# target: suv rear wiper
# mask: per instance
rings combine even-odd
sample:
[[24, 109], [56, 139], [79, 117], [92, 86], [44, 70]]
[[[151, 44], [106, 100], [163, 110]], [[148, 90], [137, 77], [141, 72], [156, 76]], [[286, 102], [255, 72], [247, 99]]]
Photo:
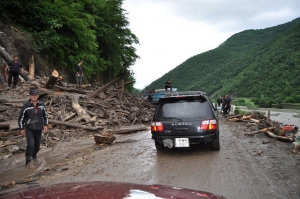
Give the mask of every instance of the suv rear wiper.
[[182, 121], [182, 119], [181, 118], [171, 117], [162, 117], [162, 119], [170, 119]]

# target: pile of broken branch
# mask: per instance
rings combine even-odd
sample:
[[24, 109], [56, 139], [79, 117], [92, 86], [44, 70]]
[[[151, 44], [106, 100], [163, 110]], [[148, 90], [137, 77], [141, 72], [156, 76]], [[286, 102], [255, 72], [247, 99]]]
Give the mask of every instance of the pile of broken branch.
[[57, 141], [68, 141], [75, 137], [88, 135], [87, 136], [94, 135], [95, 142], [100, 143], [111, 144], [115, 139], [114, 134], [135, 132], [147, 129], [145, 125], [149, 125], [154, 111], [156, 107], [151, 106], [143, 99], [138, 98], [138, 96], [124, 91], [124, 83], [118, 78], [101, 87], [89, 90], [85, 89], [81, 89], [69, 88], [68, 85], [59, 86], [56, 82], [51, 89], [45, 87], [50, 84], [44, 78], [38, 78], [21, 83], [16, 89], [5, 88], [1, 90], [0, 105], [0, 153], [8, 155], [12, 154], [20, 150], [25, 150], [26, 139], [19, 135], [19, 128], [17, 122], [18, 117], [23, 104], [28, 99], [28, 94], [31, 87], [35, 87], [39, 89], [40, 100], [44, 101], [49, 117], [49, 133], [42, 138], [42, 144], [46, 147], [53, 147]]
[[234, 122], [242, 122], [249, 125], [250, 124], [251, 126], [255, 128], [248, 128], [253, 132], [249, 132], [245, 133], [245, 135], [250, 136], [261, 133], [264, 133], [270, 137], [273, 138], [280, 140], [289, 142], [293, 142], [295, 138], [295, 135], [298, 133], [299, 127], [295, 126], [290, 130], [284, 130], [281, 123], [274, 121], [273, 122], [270, 118], [270, 112], [268, 112], [268, 116], [265, 115], [265, 113], [255, 111], [245, 115], [234, 115], [227, 118], [229, 121]]

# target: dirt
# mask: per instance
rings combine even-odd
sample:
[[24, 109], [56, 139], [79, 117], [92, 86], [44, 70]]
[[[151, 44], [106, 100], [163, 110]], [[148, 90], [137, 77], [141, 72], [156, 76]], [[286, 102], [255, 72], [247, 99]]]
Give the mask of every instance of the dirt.
[[[210, 150], [208, 145], [204, 144], [186, 149], [169, 150], [157, 153], [152, 140], [150, 131], [121, 135], [116, 135], [117, 139], [112, 145], [97, 145], [91, 136], [82, 137], [69, 142], [61, 142], [54, 148], [42, 149], [38, 155], [39, 161], [30, 169], [24, 169], [24, 153], [16, 154], [5, 160], [0, 160], [0, 185], [13, 181], [18, 182], [22, 179], [32, 180], [31, 183], [17, 184], [9, 189], [5, 188], [0, 189], [4, 191], [15, 189], [33, 184], [38, 185], [46, 185], [65, 182], [88, 181], [112, 181], [131, 182], [147, 184], [159, 184], [208, 191], [223, 195], [229, 198], [294, 198], [300, 198], [300, 189], [299, 185], [300, 173], [300, 155], [290, 153], [291, 143], [284, 142], [270, 138], [263, 134], [258, 134], [252, 137], [243, 135], [252, 129], [242, 123], [233, 123], [220, 116], [220, 130], [221, 150], [217, 152]], [[299, 118], [292, 116], [298, 114], [297, 110], [288, 112], [277, 110], [271, 112], [271, 119], [290, 123], [299, 124]]]

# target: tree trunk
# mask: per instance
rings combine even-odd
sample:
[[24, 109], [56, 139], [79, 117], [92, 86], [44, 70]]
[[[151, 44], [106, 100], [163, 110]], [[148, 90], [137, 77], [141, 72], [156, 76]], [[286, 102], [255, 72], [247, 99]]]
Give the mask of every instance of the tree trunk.
[[293, 138], [288, 137], [278, 136], [269, 131], [264, 132], [270, 137], [283, 141], [289, 142], [293, 142]]
[[15, 131], [5, 132], [0, 132], [0, 137], [5, 137], [11, 135], [19, 135], [20, 131], [18, 130], [13, 130]]
[[125, 126], [118, 128], [120, 129], [114, 130], [114, 132], [112, 133], [118, 134], [129, 133], [135, 131], [143, 131], [148, 129], [143, 125], [133, 125], [131, 126]]
[[34, 60], [34, 56], [32, 55], [31, 59], [29, 61], [29, 74], [34, 80], [35, 74], [35, 67]]
[[91, 118], [85, 110], [86, 109], [84, 109], [79, 105], [78, 101], [78, 97], [76, 95], [72, 95], [71, 97], [72, 105], [73, 109], [74, 109], [78, 116], [78, 121], [85, 120], [83, 121], [90, 122]]
[[64, 126], [76, 128], [81, 128], [81, 129], [94, 131], [103, 129], [103, 127], [101, 126], [88, 126], [82, 125], [71, 123], [65, 122], [49, 119], [49, 124], [63, 125]]
[[55, 84], [56, 84], [57, 80], [58, 80], [59, 74], [56, 70], [53, 70], [50, 77], [49, 78], [49, 79], [45, 86], [47, 89], [53, 89]]

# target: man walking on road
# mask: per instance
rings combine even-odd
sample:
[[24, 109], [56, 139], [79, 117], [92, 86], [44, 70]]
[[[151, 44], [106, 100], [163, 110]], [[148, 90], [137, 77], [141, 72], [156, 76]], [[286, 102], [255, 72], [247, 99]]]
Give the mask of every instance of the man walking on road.
[[43, 102], [39, 100], [38, 99], [39, 95], [37, 89], [31, 89], [30, 92], [30, 96], [29, 94], [30, 99], [26, 102], [24, 104], [19, 116], [18, 121], [19, 127], [21, 130], [21, 135], [25, 135], [26, 133], [27, 142], [27, 146], [25, 155], [26, 157], [26, 166], [33, 160], [37, 160], [37, 154], [40, 148], [40, 143], [42, 132], [42, 131], [47, 132], [48, 130], [48, 115]]

